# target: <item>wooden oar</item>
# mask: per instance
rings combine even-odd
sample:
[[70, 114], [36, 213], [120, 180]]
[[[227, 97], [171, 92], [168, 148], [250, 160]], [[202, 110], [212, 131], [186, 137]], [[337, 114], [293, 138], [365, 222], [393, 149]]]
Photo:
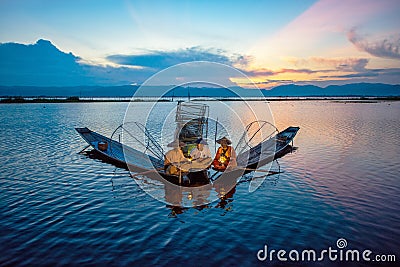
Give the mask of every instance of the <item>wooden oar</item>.
[[133, 178], [137, 176], [144, 175], [154, 172], [158, 172], [164, 169], [165, 168], [157, 168], [159, 169], [154, 169], [139, 173], [137, 173], [133, 175], [130, 176]]
[[241, 169], [245, 171], [250, 171], [259, 172], [274, 173], [274, 174], [277, 173], [283, 173], [279, 171], [278, 172], [267, 170], [258, 169], [244, 168], [235, 168], [237, 169]]

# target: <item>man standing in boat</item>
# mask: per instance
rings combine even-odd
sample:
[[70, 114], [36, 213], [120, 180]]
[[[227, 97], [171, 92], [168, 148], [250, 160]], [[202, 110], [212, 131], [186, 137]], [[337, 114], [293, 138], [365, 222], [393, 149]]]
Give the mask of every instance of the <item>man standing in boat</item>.
[[167, 145], [169, 147], [173, 147], [173, 148], [165, 154], [164, 169], [166, 174], [171, 175], [179, 175], [179, 171], [180, 172], [184, 170], [181, 170], [182, 165], [189, 163], [190, 163], [190, 160], [185, 157], [183, 153], [181, 148], [185, 146], [185, 143], [181, 141], [177, 140], [176, 140]]
[[233, 143], [226, 137], [224, 137], [216, 141], [217, 143], [221, 145], [218, 149], [216, 155], [212, 164], [214, 169], [220, 171], [225, 171], [229, 164], [229, 167], [235, 167], [237, 166], [236, 157], [236, 153], [234, 149], [231, 145]]

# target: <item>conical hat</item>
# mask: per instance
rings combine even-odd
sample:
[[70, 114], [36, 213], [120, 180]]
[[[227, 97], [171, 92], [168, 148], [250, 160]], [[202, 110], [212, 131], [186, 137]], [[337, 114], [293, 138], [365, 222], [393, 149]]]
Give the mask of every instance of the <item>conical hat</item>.
[[228, 138], [224, 136], [224, 137], [221, 138], [216, 141], [218, 144], [225, 143], [228, 145], [231, 145], [232, 143]]
[[185, 143], [177, 139], [173, 141], [166, 146], [168, 147], [182, 147], [186, 145]]

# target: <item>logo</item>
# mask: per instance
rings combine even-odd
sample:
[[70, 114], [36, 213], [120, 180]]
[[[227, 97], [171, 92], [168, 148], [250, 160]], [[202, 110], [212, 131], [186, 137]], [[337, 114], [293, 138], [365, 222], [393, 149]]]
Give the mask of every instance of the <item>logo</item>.
[[316, 262], [330, 260], [328, 261], [357, 262], [363, 261], [368, 262], [396, 262], [396, 254], [374, 254], [371, 250], [367, 249], [361, 251], [356, 249], [346, 249], [348, 245], [347, 240], [343, 238], [339, 238], [336, 243], [336, 247], [329, 247], [320, 251], [312, 249], [308, 249], [300, 251], [295, 249], [290, 250], [282, 249], [277, 250], [275, 249], [269, 249], [268, 245], [264, 245], [264, 248], [259, 250], [256, 255], [259, 261], [280, 261], [284, 262], [289, 261], [297, 262], [301, 261], [312, 262]]

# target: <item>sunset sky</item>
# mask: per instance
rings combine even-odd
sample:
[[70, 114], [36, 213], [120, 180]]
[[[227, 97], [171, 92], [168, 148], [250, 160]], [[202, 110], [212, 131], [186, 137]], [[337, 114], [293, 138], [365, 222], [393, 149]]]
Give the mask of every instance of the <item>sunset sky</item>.
[[[394, 84], [400, 84], [400, 2], [395, 0], [373, 1], [369, 0], [271, 1], [114, 1], [98, 1], [2, 0], [0, 4], [0, 48], [7, 43], [35, 44], [39, 39], [48, 40], [61, 51], [76, 56], [76, 64], [91, 68], [92, 73], [108, 73], [108, 84], [141, 83], [157, 71], [175, 64], [195, 60], [214, 61], [236, 67], [245, 73], [261, 88], [269, 88], [282, 84], [313, 84], [321, 86], [359, 82], [378, 82]], [[1, 82], [8, 85], [18, 85], [18, 81], [3, 65]], [[247, 81], [231, 78], [237, 84], [246, 87]]]

